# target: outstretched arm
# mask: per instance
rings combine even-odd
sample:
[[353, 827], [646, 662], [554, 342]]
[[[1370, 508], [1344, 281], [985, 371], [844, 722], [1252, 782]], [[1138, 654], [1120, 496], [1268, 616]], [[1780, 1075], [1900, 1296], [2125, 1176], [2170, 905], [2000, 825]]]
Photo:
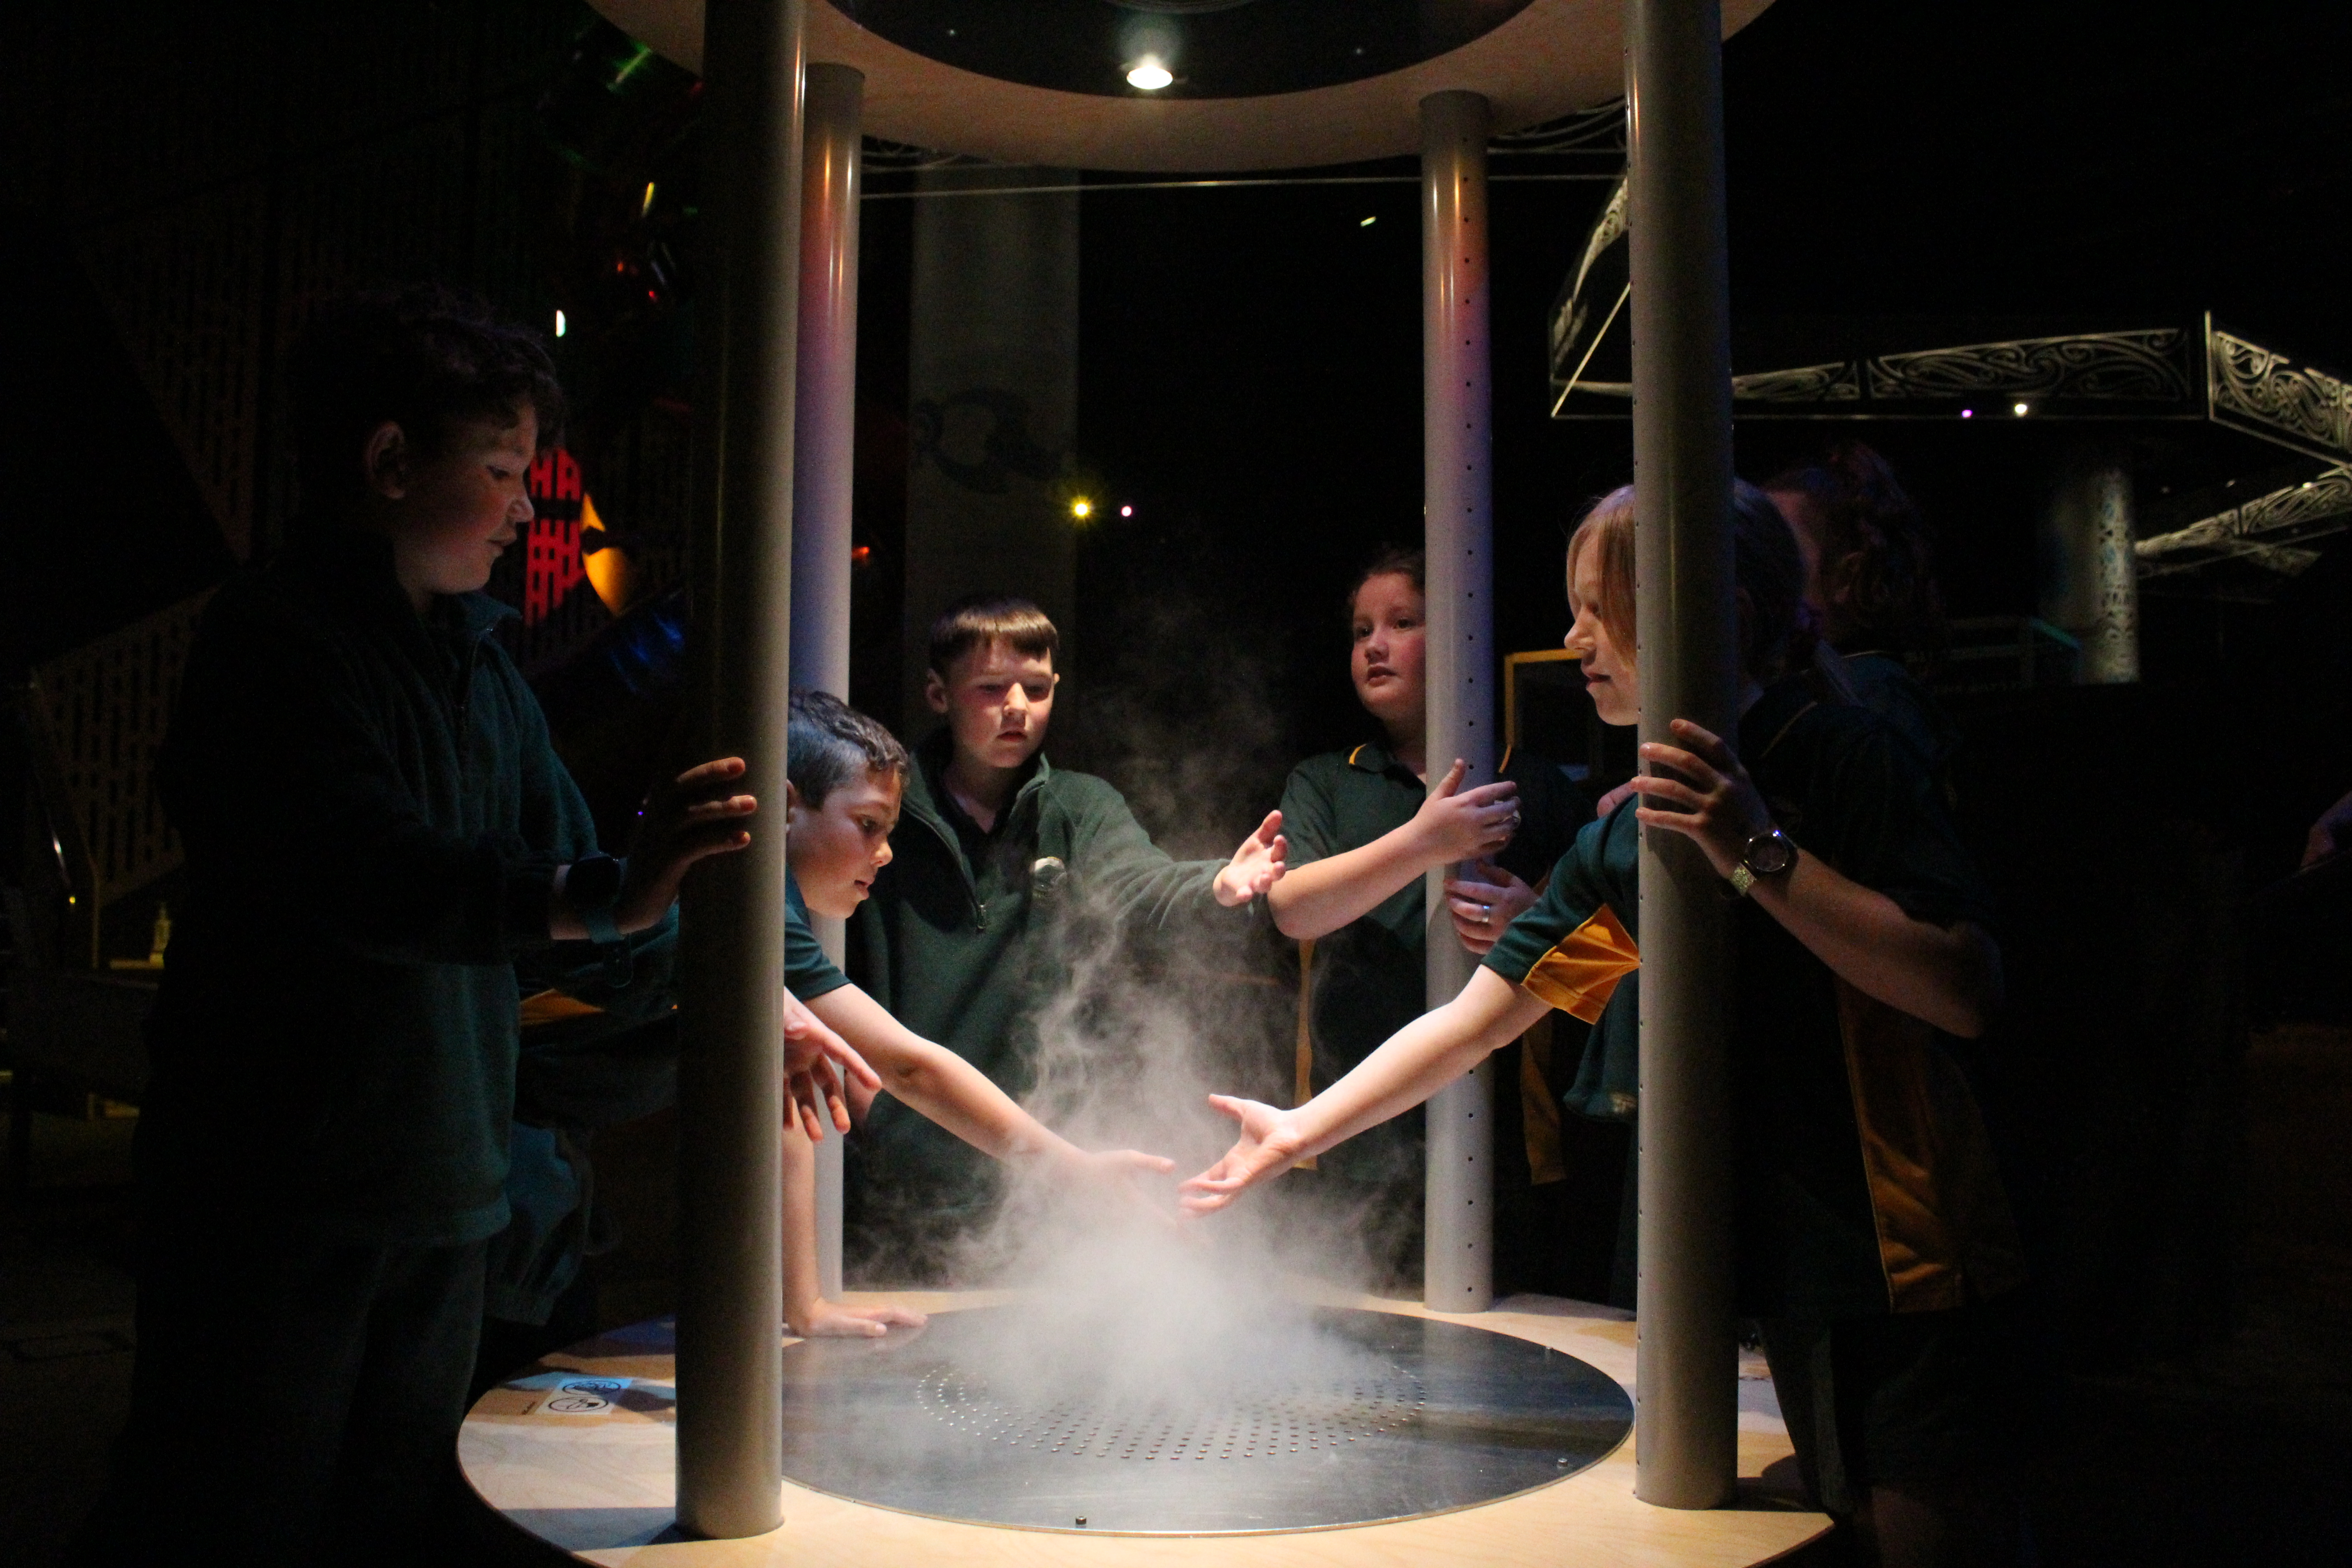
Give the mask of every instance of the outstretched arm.
[[1137, 1172], [1167, 1172], [1174, 1167], [1170, 1160], [1130, 1151], [1088, 1153], [1045, 1128], [968, 1061], [946, 1048], [913, 1034], [856, 985], [845, 985], [817, 997], [807, 1005], [819, 1018], [857, 1047], [879, 1073], [883, 1088], [932, 1121], [999, 1160], [1045, 1159], [1075, 1173], [1110, 1175]]
[[[2000, 1003], [2002, 987], [1998, 947], [1983, 929], [1966, 920], [1944, 926], [1911, 917], [1891, 898], [1848, 878], [1817, 857], [1801, 850], [1790, 872], [1757, 879], [1749, 894], [1841, 978], [1872, 997], [1957, 1037], [1980, 1036]], [[1643, 826], [1683, 833], [1698, 844], [1719, 876], [1741, 864], [1749, 838], [1771, 826], [1769, 814], [1743, 765], [1719, 738], [1689, 721], [1675, 720], [1672, 728], [1682, 746], [1647, 743], [1640, 748], [1644, 760], [1675, 771], [1683, 779], [1647, 773], [1633, 781], [1645, 801], [1636, 813]]]
[[1517, 1037], [1549, 1009], [1545, 1002], [1482, 966], [1455, 999], [1401, 1029], [1349, 1073], [1303, 1106], [1286, 1111], [1251, 1101], [1213, 1095], [1210, 1103], [1242, 1124], [1240, 1137], [1223, 1158], [1181, 1188], [1184, 1207], [1202, 1214], [1223, 1207], [1249, 1186], [1280, 1173], [1294, 1164], [1422, 1102], [1467, 1071], [1492, 1051]]
[[1276, 926], [1285, 934], [1299, 941], [1323, 936], [1371, 911], [1402, 889], [1436, 867], [1493, 854], [1507, 845], [1519, 820], [1516, 785], [1505, 782], [1460, 790], [1467, 764], [1457, 760], [1409, 822], [1367, 845], [1287, 870], [1265, 894]]

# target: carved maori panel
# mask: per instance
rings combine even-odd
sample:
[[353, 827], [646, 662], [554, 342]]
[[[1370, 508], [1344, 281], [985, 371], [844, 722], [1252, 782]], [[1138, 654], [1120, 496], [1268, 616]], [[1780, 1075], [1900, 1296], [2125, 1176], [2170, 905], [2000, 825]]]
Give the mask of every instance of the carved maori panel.
[[2315, 369], [2295, 366], [2286, 356], [2217, 329], [2209, 332], [2209, 384], [2214, 419], [2338, 461], [2352, 458], [2352, 384]]
[[2191, 385], [2188, 333], [2170, 328], [2001, 342], [1874, 357], [1865, 362], [1872, 396], [1885, 400], [1942, 400], [1987, 395], [2092, 401], [2182, 402], [2190, 398]]

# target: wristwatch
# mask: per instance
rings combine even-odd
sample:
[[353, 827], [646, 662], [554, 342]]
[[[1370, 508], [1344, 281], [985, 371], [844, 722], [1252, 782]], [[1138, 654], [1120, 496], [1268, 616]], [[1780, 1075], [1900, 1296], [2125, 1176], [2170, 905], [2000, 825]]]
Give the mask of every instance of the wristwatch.
[[1731, 869], [1728, 879], [1736, 894], [1747, 896], [1758, 879], [1787, 874], [1795, 865], [1799, 850], [1793, 840], [1776, 825], [1750, 837], [1745, 847], [1741, 862]]
[[589, 940], [597, 946], [605, 966], [607, 983], [615, 989], [625, 988], [633, 974], [632, 958], [617, 922], [617, 902], [625, 874], [625, 861], [598, 852], [572, 862], [565, 879], [564, 900], [587, 931]]

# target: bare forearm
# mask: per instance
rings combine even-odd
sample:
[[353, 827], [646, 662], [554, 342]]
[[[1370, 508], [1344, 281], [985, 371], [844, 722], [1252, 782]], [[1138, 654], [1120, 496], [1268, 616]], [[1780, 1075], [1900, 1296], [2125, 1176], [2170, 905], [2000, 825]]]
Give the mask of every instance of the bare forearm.
[[888, 1092], [929, 1120], [981, 1151], [1001, 1160], [1044, 1153], [1076, 1152], [1072, 1146], [1038, 1122], [974, 1066], [954, 1053], [913, 1033], [858, 988], [846, 985], [808, 1003], [811, 1011], [856, 1048], [879, 1073]]
[[782, 1134], [782, 1288], [786, 1321], [797, 1331], [805, 1331], [812, 1310], [821, 1297], [816, 1234], [815, 1163], [814, 1148], [796, 1121], [788, 1121]]
[[1422, 847], [1413, 825], [1409, 823], [1363, 847], [1292, 868], [1266, 892], [1267, 903], [1278, 930], [1296, 940], [1316, 939], [1360, 919], [1436, 865]]
[[1793, 935], [1843, 979], [1874, 998], [1962, 1038], [1980, 1035], [1999, 1004], [2001, 987], [1997, 950], [1984, 931], [1967, 921], [1947, 928], [1913, 919], [1887, 896], [1856, 883], [1810, 854], [1802, 854], [1787, 876], [1759, 880], [1752, 893]]
[[1486, 1056], [1522, 1033], [1548, 1010], [1547, 1005], [1482, 966], [1456, 999], [1407, 1025], [1339, 1080], [1294, 1113], [1294, 1123], [1307, 1142], [1301, 1154], [1316, 1154], [1420, 1104], [1471, 1069]]

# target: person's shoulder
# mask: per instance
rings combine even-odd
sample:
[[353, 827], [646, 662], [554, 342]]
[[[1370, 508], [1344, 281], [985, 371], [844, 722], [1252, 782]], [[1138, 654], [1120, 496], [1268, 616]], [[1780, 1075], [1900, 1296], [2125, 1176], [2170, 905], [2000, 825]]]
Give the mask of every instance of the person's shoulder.
[[1041, 780], [1042, 793], [1048, 804], [1078, 818], [1092, 818], [1116, 814], [1132, 815], [1125, 796], [1113, 784], [1099, 775], [1052, 767]]

